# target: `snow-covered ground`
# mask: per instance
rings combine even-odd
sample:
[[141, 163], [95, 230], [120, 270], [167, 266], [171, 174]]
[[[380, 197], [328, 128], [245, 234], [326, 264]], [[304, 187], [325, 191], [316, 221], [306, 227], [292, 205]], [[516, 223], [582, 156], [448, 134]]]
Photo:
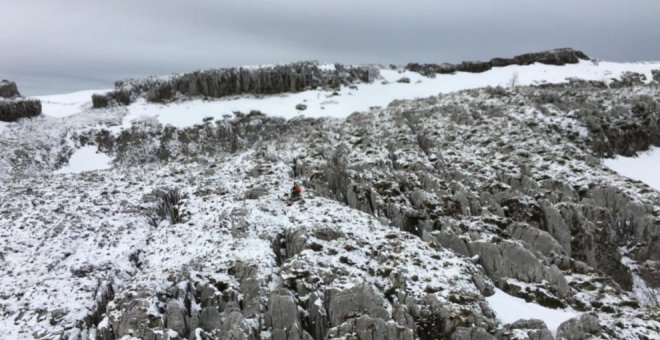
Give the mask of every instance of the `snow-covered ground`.
[[54, 172], [56, 174], [79, 173], [87, 171], [101, 170], [111, 168], [112, 166], [112, 158], [105, 154], [98, 152], [97, 146], [85, 146], [75, 151], [70, 158], [68, 164], [60, 169]]
[[91, 108], [91, 96], [95, 93], [104, 93], [110, 91], [110, 89], [102, 89], [98, 90], [87, 90], [64, 94], [41, 96], [35, 98], [40, 100], [42, 104], [42, 111], [44, 115], [55, 117], [64, 117], [84, 111]]
[[497, 319], [503, 323], [512, 323], [521, 319], [538, 319], [544, 321], [549, 330], [556, 336], [557, 329], [562, 322], [580, 315], [572, 310], [558, 310], [545, 307], [535, 303], [531, 303], [527, 302], [523, 299], [511, 296], [496, 287], [495, 294], [486, 299], [495, 313]]
[[[85, 317], [94, 307], [93, 293], [101, 281], [114, 279], [116, 287], [123, 289], [131, 285], [158, 286], [161, 291], [168, 289], [166, 276], [190, 269], [201, 277], [234, 283], [235, 279], [216, 269], [229, 267], [235, 259], [258, 264], [267, 290], [275, 289], [295, 271], [292, 264], [278, 269], [272, 248], [273, 239], [290, 230], [306, 229], [311, 243], [334, 253], [305, 249], [288, 262], [309, 266], [305, 270], [319, 277], [342, 271], [342, 275], [327, 286], [334, 289], [346, 289], [363, 281], [378, 287], [388, 287], [390, 277], [369, 274], [370, 268], [401, 269], [396, 274], [406, 279], [408, 292], [419, 299], [436, 287], [453, 287], [433, 293], [443, 302], [450, 301], [450, 294], [479, 295], [470, 273], [477, 272], [471, 262], [449, 251], [432, 248], [414, 236], [382, 224], [379, 220], [333, 200], [307, 195], [305, 205], [286, 206], [281, 198], [288, 188], [292, 160], [304, 150], [290, 149], [285, 154], [279, 146], [215, 159], [211, 163], [158, 165], [94, 172], [112, 168], [112, 159], [92, 145], [76, 149], [67, 165], [54, 173], [76, 175], [27, 178], [0, 189], [3, 197], [19, 197], [1, 201], [8, 207], [0, 217], [0, 238], [8, 245], [2, 256], [0, 296], [8, 296], [4, 315], [0, 312], [0, 338], [17, 338], [29, 334], [54, 334], [61, 331], [44, 318], [42, 310], [65, 315], [58, 326], [71, 325]], [[660, 63], [597, 63], [584, 61], [575, 65], [555, 66], [539, 64], [496, 68], [482, 73], [460, 73], [429, 78], [407, 71], [381, 70], [382, 79], [370, 84], [360, 84], [353, 88], [344, 87], [336, 93], [315, 90], [292, 94], [265, 96], [245, 96], [207, 101], [198, 99], [162, 105], [139, 100], [126, 108], [91, 110], [91, 94], [109, 91], [102, 90], [41, 97], [45, 117], [35, 131], [56, 122], [58, 134], [51, 132], [54, 141], [61, 133], [96, 125], [128, 128], [134, 119], [156, 117], [161, 123], [184, 127], [199, 123], [206, 117], [218, 118], [236, 111], [258, 110], [270, 115], [290, 118], [298, 115], [340, 117], [375, 106], [385, 106], [394, 100], [411, 99], [485, 86], [506, 86], [565, 82], [567, 78], [607, 81], [629, 71], [644, 73], [650, 79], [650, 69], [660, 69]], [[554, 310], [497, 291], [486, 299], [501, 322], [508, 323], [531, 318], [543, 320], [554, 335], [561, 322], [580, 315], [572, 310]], [[164, 220], [157, 229], [150, 225], [144, 212], [154, 208], [143, 199], [153, 196], [152, 190], [162, 187], [181, 188], [184, 198], [180, 208], [189, 215], [188, 223], [170, 224]], [[636, 158], [620, 158], [605, 161], [606, 165], [623, 175], [644, 181], [659, 189], [660, 180], [654, 175], [660, 167], [660, 152], [658, 148]], [[342, 234], [336, 240], [314, 239], [314, 232], [328, 227]], [[141, 272], [130, 263], [131, 254], [142, 254]], [[406, 151], [400, 153], [399, 162], [423, 160]], [[0, 133], [16, 132], [27, 127], [16, 124], [15, 131], [4, 131], [14, 123], [0, 123]], [[263, 196], [249, 199], [252, 187], [265, 190]], [[294, 109], [300, 103], [307, 105], [305, 112]], [[377, 249], [381, 259], [373, 259]], [[410, 82], [397, 82], [405, 76]], [[260, 172], [267, 174], [255, 176], [253, 170]]]
[[617, 156], [616, 158], [603, 160], [604, 165], [624, 176], [641, 181], [658, 190], [660, 190], [660, 147], [654, 147], [647, 151], [639, 154], [637, 157], [629, 157]]
[[[454, 74], [438, 74], [432, 79], [415, 72], [386, 69], [379, 70], [383, 78], [370, 84], [358, 84], [352, 88], [344, 87], [335, 94], [327, 91], [313, 90], [298, 93], [263, 96], [242, 96], [211, 100], [198, 99], [162, 105], [139, 100], [128, 107], [128, 113], [124, 119], [124, 127], [130, 126], [130, 122], [144, 116], [155, 116], [164, 124], [170, 124], [177, 127], [185, 127], [200, 123], [204, 117], [218, 118], [237, 111], [244, 112], [258, 110], [269, 115], [290, 118], [301, 115], [309, 117], [345, 117], [356, 111], [365, 111], [374, 106], [385, 106], [394, 100], [403, 100], [428, 97], [433, 95], [489, 86], [501, 86], [506, 87], [550, 83], [562, 83], [571, 78], [609, 82], [612, 78], [618, 78], [625, 72], [636, 72], [644, 74], [648, 80], [652, 79], [651, 70], [660, 68], [660, 62], [628, 63], [582, 61], [577, 64], [570, 64], [559, 66], [539, 64], [496, 67], [481, 73], [458, 72]], [[69, 94], [38, 97], [42, 101], [44, 115], [62, 117], [78, 113], [91, 107], [91, 94], [96, 93], [103, 93], [109, 90], [98, 90], [77, 92]], [[295, 109], [297, 104], [305, 104], [308, 108], [303, 111]], [[410, 82], [397, 82], [403, 78], [408, 78]]]

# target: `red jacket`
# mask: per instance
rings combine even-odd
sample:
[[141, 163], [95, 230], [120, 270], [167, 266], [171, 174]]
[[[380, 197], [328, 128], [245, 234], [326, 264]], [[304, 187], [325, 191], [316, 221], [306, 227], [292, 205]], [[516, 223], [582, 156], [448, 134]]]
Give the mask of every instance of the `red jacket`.
[[302, 191], [301, 186], [297, 185], [294, 185], [293, 190], [292, 188], [292, 192], [296, 194], [300, 194]]

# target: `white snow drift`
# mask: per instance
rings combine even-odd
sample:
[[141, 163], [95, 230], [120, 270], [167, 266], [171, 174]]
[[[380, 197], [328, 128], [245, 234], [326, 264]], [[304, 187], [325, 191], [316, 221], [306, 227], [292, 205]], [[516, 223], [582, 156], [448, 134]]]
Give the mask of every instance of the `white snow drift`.
[[535, 303], [531, 303], [527, 302], [523, 299], [511, 296], [496, 287], [495, 294], [486, 299], [495, 313], [497, 319], [503, 323], [512, 323], [521, 319], [538, 319], [544, 321], [549, 330], [556, 336], [557, 328], [566, 320], [579, 316], [579, 314], [571, 310], [558, 310], [545, 307]]
[[620, 174], [629, 178], [641, 181], [658, 190], [660, 190], [660, 147], [656, 147], [640, 154], [636, 157], [628, 157], [618, 156], [612, 159], [604, 159], [604, 165]]
[[93, 146], [85, 146], [75, 151], [71, 156], [67, 165], [54, 172], [56, 174], [79, 173], [89, 171], [108, 169], [112, 167], [112, 158], [105, 154], [98, 152], [97, 147]]

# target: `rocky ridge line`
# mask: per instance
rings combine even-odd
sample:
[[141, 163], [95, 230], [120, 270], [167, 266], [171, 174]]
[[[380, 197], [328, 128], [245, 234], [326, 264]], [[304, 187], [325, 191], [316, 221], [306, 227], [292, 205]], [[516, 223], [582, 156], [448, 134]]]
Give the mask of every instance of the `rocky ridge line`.
[[96, 94], [92, 96], [93, 108], [100, 108], [114, 104], [119, 105], [128, 105], [139, 97], [144, 96], [148, 102], [168, 102], [174, 100], [179, 96], [191, 97], [218, 98], [235, 95], [248, 94], [260, 95], [297, 92], [315, 88], [334, 89], [360, 82], [372, 82], [378, 75], [378, 69], [368, 66], [345, 66], [337, 63], [331, 67], [324, 67], [315, 62], [299, 62], [290, 64], [265, 67], [249, 68], [239, 67], [207, 70], [164, 77], [152, 77], [144, 79], [132, 79], [117, 81], [115, 85], [115, 90], [106, 94]]
[[465, 72], [478, 73], [487, 71], [495, 67], [500, 67], [512, 65], [529, 65], [535, 63], [539, 63], [551, 65], [558, 65], [573, 64], [577, 63], [581, 60], [589, 60], [589, 57], [583, 52], [570, 48], [561, 48], [540, 52], [523, 54], [509, 58], [494, 58], [488, 61], [465, 61], [459, 64], [451, 64], [447, 63], [441, 64], [427, 64], [411, 63], [407, 64], [405, 68], [410, 71], [417, 72], [426, 76], [432, 76], [436, 74], [451, 74], [457, 72]]

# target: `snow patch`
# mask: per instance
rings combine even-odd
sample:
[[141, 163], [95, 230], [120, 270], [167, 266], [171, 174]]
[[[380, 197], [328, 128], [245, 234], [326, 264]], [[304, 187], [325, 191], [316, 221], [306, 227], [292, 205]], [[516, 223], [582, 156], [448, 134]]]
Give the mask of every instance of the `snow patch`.
[[556, 336], [557, 330], [561, 323], [578, 316], [580, 314], [572, 310], [558, 310], [544, 307], [535, 303], [527, 302], [523, 299], [511, 296], [496, 287], [494, 295], [485, 298], [495, 313], [497, 319], [505, 324], [512, 323], [521, 319], [538, 319], [544, 321], [549, 330]]
[[98, 152], [97, 147], [93, 146], [86, 146], [79, 149], [72, 154], [67, 165], [54, 172], [56, 174], [79, 173], [89, 171], [108, 169], [112, 167], [112, 158], [102, 153]]
[[42, 107], [42, 114], [53, 117], [64, 117], [79, 113], [91, 108], [91, 98], [93, 94], [105, 93], [113, 90], [110, 89], [102, 89], [100, 90], [87, 90], [64, 94], [41, 96], [35, 98], [41, 101]]
[[640, 154], [636, 157], [628, 157], [618, 156], [613, 159], [604, 159], [603, 162], [605, 166], [613, 170], [621, 175], [632, 179], [641, 181], [647, 184], [656, 190], [660, 190], [660, 176], [658, 176], [658, 171], [660, 168], [660, 147], [656, 147]]

